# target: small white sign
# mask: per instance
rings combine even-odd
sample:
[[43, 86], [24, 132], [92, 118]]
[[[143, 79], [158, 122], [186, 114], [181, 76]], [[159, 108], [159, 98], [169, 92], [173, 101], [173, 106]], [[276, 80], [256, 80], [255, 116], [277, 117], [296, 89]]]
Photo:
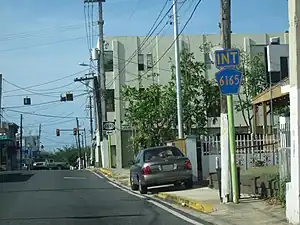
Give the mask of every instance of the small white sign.
[[112, 136], [114, 132], [112, 131], [106, 131], [106, 135], [111, 136]]

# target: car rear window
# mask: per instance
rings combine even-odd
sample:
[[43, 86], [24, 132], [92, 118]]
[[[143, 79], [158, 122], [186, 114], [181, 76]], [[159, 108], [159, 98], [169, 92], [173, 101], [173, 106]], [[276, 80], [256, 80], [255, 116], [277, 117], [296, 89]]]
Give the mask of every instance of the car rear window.
[[163, 147], [165, 148], [158, 148], [146, 150], [144, 154], [144, 161], [150, 161], [161, 158], [175, 157], [179, 157], [184, 156], [183, 154], [178, 148], [174, 147], [168, 147], [170, 148]]

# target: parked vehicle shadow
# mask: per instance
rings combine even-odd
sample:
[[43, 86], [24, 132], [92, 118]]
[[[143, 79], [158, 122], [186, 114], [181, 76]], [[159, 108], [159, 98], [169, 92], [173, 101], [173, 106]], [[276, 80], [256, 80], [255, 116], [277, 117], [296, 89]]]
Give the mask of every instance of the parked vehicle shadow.
[[21, 173], [3, 173], [5, 174], [0, 174], [0, 183], [4, 183], [19, 182], [25, 182], [29, 180], [34, 174], [28, 173], [25, 174]]

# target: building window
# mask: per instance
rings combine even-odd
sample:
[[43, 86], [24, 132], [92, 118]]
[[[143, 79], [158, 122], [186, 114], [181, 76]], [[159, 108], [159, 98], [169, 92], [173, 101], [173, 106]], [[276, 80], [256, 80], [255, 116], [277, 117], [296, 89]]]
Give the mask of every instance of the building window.
[[115, 112], [115, 98], [114, 89], [107, 89], [106, 92], [106, 111], [109, 112]]
[[138, 71], [144, 71], [145, 67], [144, 64], [144, 54], [138, 54]]
[[152, 54], [147, 54], [147, 68], [148, 70], [153, 68], [153, 58]]
[[105, 72], [112, 72], [113, 70], [113, 51], [104, 51], [104, 66]]

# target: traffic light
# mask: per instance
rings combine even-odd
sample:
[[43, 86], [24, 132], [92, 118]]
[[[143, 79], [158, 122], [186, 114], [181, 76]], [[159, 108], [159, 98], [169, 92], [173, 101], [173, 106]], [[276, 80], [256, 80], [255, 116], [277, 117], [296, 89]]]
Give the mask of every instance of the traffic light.
[[60, 136], [60, 129], [56, 129], [56, 136]]
[[73, 134], [76, 135], [77, 135], [77, 128], [73, 128]]

